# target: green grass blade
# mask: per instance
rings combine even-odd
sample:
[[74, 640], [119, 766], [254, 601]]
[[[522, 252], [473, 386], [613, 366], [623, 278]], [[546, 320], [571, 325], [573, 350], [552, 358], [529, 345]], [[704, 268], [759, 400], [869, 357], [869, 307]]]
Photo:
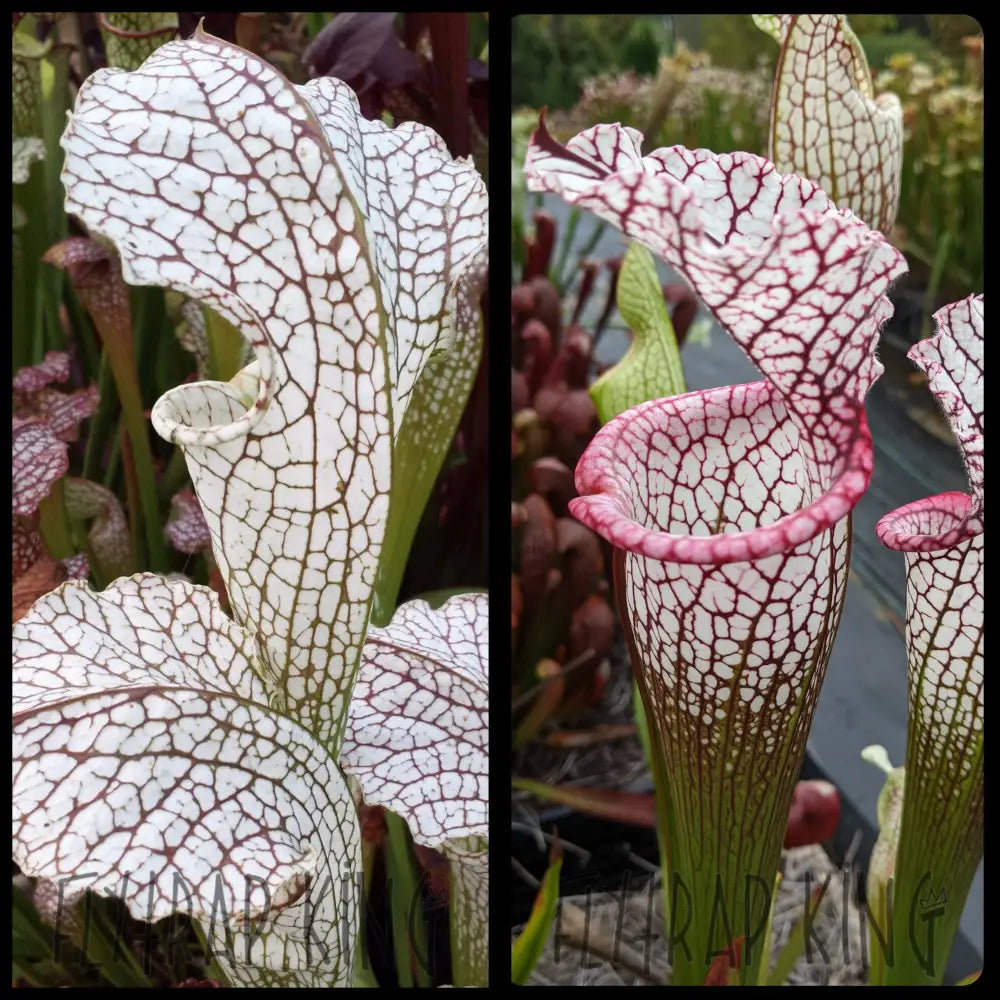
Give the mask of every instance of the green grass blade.
[[511, 965], [511, 981], [517, 985], [525, 985], [542, 954], [557, 912], [559, 897], [559, 883], [562, 861], [562, 851], [557, 837], [553, 842], [550, 857], [550, 863], [535, 899], [528, 922], [512, 946]]

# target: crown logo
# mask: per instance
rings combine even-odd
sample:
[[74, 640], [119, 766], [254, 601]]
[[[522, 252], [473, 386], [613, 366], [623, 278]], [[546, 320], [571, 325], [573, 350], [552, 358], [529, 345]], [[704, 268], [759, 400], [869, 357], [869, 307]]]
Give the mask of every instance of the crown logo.
[[927, 895], [919, 899], [921, 910], [924, 915], [931, 915], [931, 911], [938, 913], [943, 912], [946, 906], [947, 900], [946, 888], [943, 885], [940, 893], [935, 893], [932, 887]]

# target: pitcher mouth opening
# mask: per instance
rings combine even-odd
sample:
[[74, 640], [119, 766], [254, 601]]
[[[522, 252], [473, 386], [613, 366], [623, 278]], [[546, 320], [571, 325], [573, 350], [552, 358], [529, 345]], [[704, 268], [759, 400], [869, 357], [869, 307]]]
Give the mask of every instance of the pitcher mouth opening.
[[229, 382], [205, 381], [184, 384], [169, 390], [158, 399], [151, 412], [151, 421], [158, 434], [173, 443], [187, 447], [206, 447], [220, 444], [248, 436], [264, 417], [274, 393], [274, 368], [270, 344], [261, 332], [260, 338], [252, 343], [255, 360], [235, 375]]
[[714, 565], [760, 559], [795, 548], [832, 527], [849, 514], [869, 484], [872, 465], [872, 442], [861, 407], [850, 437], [838, 443], [833, 454], [817, 454], [817, 447], [769, 381], [695, 392], [639, 405], [607, 424], [592, 441], [577, 467], [576, 485], [581, 496], [571, 502], [571, 513], [616, 546], [661, 561]]
[[876, 533], [880, 542], [892, 550], [904, 552], [931, 552], [946, 549], [981, 534], [983, 530], [982, 519], [971, 514], [973, 502], [971, 495], [959, 492], [948, 492], [919, 500], [899, 508], [882, 518], [876, 525]]

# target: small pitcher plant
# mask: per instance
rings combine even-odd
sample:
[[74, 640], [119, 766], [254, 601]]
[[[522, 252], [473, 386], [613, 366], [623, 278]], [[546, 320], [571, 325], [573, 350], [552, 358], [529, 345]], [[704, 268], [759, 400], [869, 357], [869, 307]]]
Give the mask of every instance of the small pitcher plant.
[[980, 294], [949, 305], [935, 314], [939, 333], [913, 347], [908, 355], [927, 374], [929, 387], [942, 405], [964, 457], [971, 493], [946, 493], [916, 501], [887, 514], [876, 526], [882, 544], [905, 555], [906, 578], [909, 715], [906, 766], [897, 842], [893, 844], [893, 962], [880, 968], [884, 984], [940, 985], [965, 898], [983, 852], [984, 591], [983, 586], [983, 398], [984, 297]]
[[361, 840], [351, 773], [365, 798], [403, 815], [419, 842], [442, 846], [451, 859], [455, 982], [485, 984], [487, 686], [486, 595], [455, 596], [438, 611], [418, 600], [394, 609], [401, 569], [383, 591], [385, 627], [368, 629], [386, 550], [403, 562], [416, 525], [406, 505], [430, 491], [478, 365], [482, 336], [478, 302], [486, 274], [486, 191], [471, 162], [454, 161], [434, 131], [412, 123], [394, 129], [363, 119], [351, 89], [329, 77], [296, 88], [262, 59], [200, 31], [190, 40], [162, 45], [134, 72], [99, 70], [83, 84], [63, 140], [66, 210], [117, 249], [126, 282], [169, 287], [209, 307], [244, 332], [255, 360], [230, 382], [193, 382], [169, 391], [152, 409], [156, 432], [182, 448], [233, 612], [228, 618], [211, 589], [150, 574], [118, 578], [100, 594], [71, 581], [40, 600], [14, 628], [14, 858], [24, 873], [61, 883], [67, 902], [90, 890], [116, 895], [139, 918], [154, 921], [180, 910], [194, 917], [233, 985], [288, 986], [352, 985], [360, 914]]

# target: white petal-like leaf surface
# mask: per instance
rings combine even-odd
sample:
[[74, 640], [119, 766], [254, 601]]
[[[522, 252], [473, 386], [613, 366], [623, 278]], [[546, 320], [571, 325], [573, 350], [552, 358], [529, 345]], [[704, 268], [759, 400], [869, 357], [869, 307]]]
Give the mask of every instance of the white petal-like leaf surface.
[[879, 538], [888, 548], [906, 552], [931, 552], [948, 548], [959, 542], [979, 536], [983, 533], [984, 477], [983, 457], [984, 425], [984, 295], [974, 295], [943, 308], [934, 315], [939, 333], [912, 346], [908, 356], [927, 374], [929, 387], [940, 403], [962, 452], [969, 478], [971, 494], [950, 493], [929, 497], [904, 506], [884, 517], [875, 528]]
[[364, 635], [388, 507], [393, 437], [420, 369], [446, 326], [446, 295], [451, 282], [485, 239], [485, 194], [481, 180], [469, 163], [455, 163], [433, 132], [415, 125], [393, 131], [362, 118], [350, 88], [329, 78], [295, 89], [272, 66], [242, 50], [202, 34], [163, 46], [135, 73], [97, 72], [86, 81], [65, 136], [67, 209], [116, 243], [128, 282], [169, 286], [209, 305], [242, 330], [255, 348], [259, 377], [255, 403], [247, 410], [234, 386], [206, 383], [182, 386], [165, 395], [152, 410], [155, 429], [184, 447], [236, 616], [258, 631], [272, 683], [286, 694], [289, 709], [335, 752]]
[[390, 358], [391, 408], [394, 430], [400, 427], [413, 388], [431, 352], [451, 345], [456, 303], [448, 297], [461, 274], [471, 268], [486, 272], [474, 262], [486, 255], [488, 202], [485, 186], [469, 160], [452, 160], [444, 141], [430, 128], [409, 121], [393, 129], [361, 117], [356, 99], [345, 83], [323, 76], [300, 89], [321, 124], [364, 220], [391, 332], [385, 343]]
[[908, 356], [927, 374], [929, 387], [942, 406], [954, 432], [966, 464], [973, 500], [971, 515], [981, 514], [983, 506], [984, 476], [983, 464], [984, 354], [984, 295], [974, 295], [945, 307], [934, 314], [940, 332], [935, 336], [921, 341], [911, 349]]
[[[40, 599], [13, 630], [13, 856], [25, 873], [65, 881], [70, 898], [88, 889], [121, 896], [135, 917], [152, 922], [180, 909], [200, 920], [220, 939], [228, 926], [235, 934], [235, 957], [219, 956], [235, 981], [255, 982], [263, 974], [245, 966], [287, 970], [291, 985], [320, 985], [350, 978], [357, 910], [344, 902], [360, 865], [360, 835], [353, 802], [337, 764], [304, 728], [270, 710], [257, 670], [254, 639], [222, 613], [211, 590], [153, 576], [121, 578], [100, 595], [71, 582]], [[312, 889], [312, 930], [305, 924]], [[257, 921], [248, 934], [243, 921]]]
[[946, 754], [961, 763], [961, 748], [982, 736], [983, 678], [984, 583], [983, 578], [984, 296], [976, 294], [937, 311], [938, 333], [914, 346], [908, 354], [927, 374], [929, 387], [943, 407], [965, 458], [972, 495], [953, 492], [920, 499], [884, 516], [875, 531], [884, 545], [906, 554], [907, 582], [907, 633], [911, 678], [911, 711], [924, 719], [920, 730], [931, 744], [923, 750], [934, 755]]
[[889, 93], [875, 97], [865, 55], [843, 15], [780, 15], [780, 27], [766, 28], [781, 44], [772, 102], [770, 157], [780, 171], [795, 173], [817, 182], [838, 206], [848, 208], [875, 229], [888, 234], [896, 215], [900, 190], [903, 136], [902, 108], [897, 95]]
[[452, 597], [437, 611], [419, 599], [400, 606], [387, 628], [371, 628], [366, 641], [342, 753], [343, 768], [358, 780], [366, 801], [392, 809], [407, 821], [415, 841], [435, 848], [452, 839], [488, 835], [488, 596], [482, 593]]
[[[641, 135], [633, 129], [599, 124], [560, 147], [541, 125], [533, 137], [524, 170], [530, 187], [553, 192], [607, 220], [677, 269], [766, 377], [766, 382], [724, 391], [700, 417], [681, 414], [686, 406], [700, 410], [709, 397], [694, 394], [669, 403], [657, 422], [693, 419], [692, 429], [709, 450], [720, 446], [738, 481], [748, 466], [773, 479], [768, 488], [753, 487], [752, 496], [732, 496], [733, 515], [716, 516], [720, 528], [675, 535], [667, 521], [692, 521], [694, 510], [656, 515], [657, 531], [620, 516], [630, 503], [592, 460], [578, 469], [579, 509], [588, 509], [587, 523], [616, 543], [634, 549], [641, 544], [652, 557], [692, 563], [737, 562], [780, 552], [821, 532], [847, 515], [867, 486], [871, 472], [871, 442], [862, 399], [882, 370], [874, 352], [879, 330], [893, 309], [884, 294], [892, 280], [906, 270], [903, 255], [848, 211], [838, 209], [816, 184], [793, 174], [779, 174], [768, 160], [746, 153], [721, 154], [672, 146], [641, 157]], [[753, 455], [760, 442], [800, 455], [778, 470]], [[605, 427], [590, 448], [612, 450], [625, 424], [624, 415]], [[702, 459], [687, 451], [683, 480], [704, 476]], [[677, 454], [685, 450], [659, 435], [640, 447]], [[636, 441], [662, 427], [635, 425]], [[764, 425], [780, 426], [782, 442]], [[750, 526], [747, 508], [761, 515]]]
[[16, 394], [25, 394], [37, 392], [55, 382], [66, 382], [70, 376], [70, 366], [71, 360], [68, 353], [59, 351], [48, 351], [39, 364], [20, 369], [13, 378], [13, 389]]

